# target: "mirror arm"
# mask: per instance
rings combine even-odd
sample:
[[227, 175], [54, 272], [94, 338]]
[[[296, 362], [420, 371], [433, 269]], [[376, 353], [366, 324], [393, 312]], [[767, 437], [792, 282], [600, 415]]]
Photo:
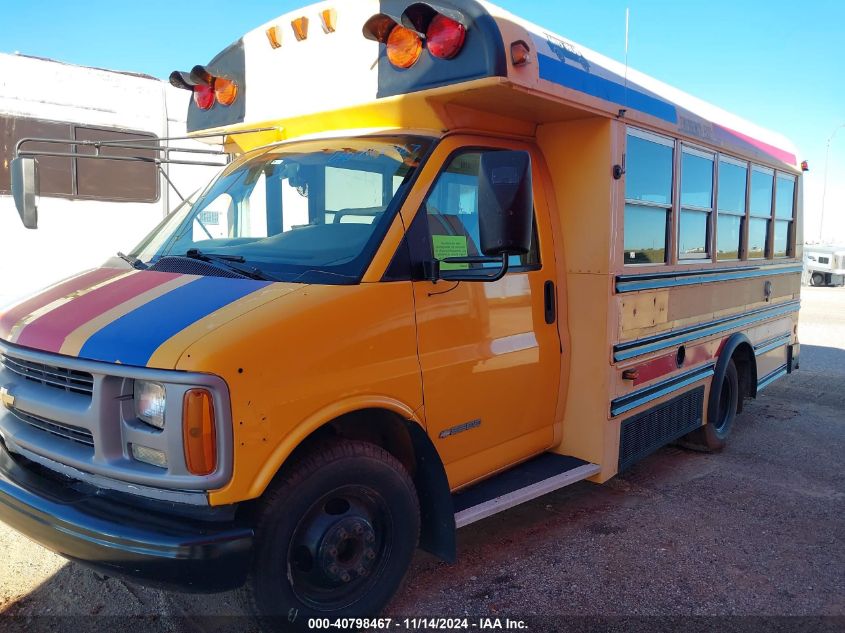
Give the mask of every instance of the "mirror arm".
[[[434, 259], [424, 262], [424, 275], [426, 279], [435, 283], [441, 279], [445, 281], [494, 282], [501, 280], [509, 270], [509, 254], [504, 254], [500, 257], [471, 256], [467, 257], [452, 257], [441, 260]], [[491, 275], [470, 275], [457, 270], [441, 270], [441, 264], [481, 264], [499, 262], [500, 268]]]

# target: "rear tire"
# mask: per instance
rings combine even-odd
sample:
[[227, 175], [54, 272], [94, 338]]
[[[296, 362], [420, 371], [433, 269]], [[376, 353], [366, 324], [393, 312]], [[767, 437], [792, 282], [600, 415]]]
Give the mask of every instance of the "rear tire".
[[419, 540], [420, 516], [417, 495], [411, 478], [400, 462], [380, 447], [360, 441], [336, 441], [320, 447], [297, 464], [265, 495], [257, 526], [252, 569], [242, 593], [249, 609], [258, 619], [265, 631], [307, 631], [309, 618], [375, 617], [401, 585]]
[[681, 444], [686, 447], [706, 452], [718, 452], [724, 448], [736, 417], [740, 396], [739, 382], [737, 368], [732, 358], [728, 363], [720, 382], [715, 379], [711, 384], [711, 395], [708, 402], [707, 423], [684, 437]]

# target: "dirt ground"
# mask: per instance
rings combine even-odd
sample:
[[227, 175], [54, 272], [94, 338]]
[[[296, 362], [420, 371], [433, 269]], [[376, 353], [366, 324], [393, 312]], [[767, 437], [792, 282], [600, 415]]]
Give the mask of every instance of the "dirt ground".
[[[386, 612], [393, 616], [663, 616], [839, 616], [832, 624], [845, 626], [845, 355], [845, 288], [804, 288], [799, 336], [802, 342], [801, 371], [775, 383], [748, 405], [735, 427], [728, 447], [720, 455], [705, 455], [668, 446], [603, 486], [580, 483], [459, 531], [459, 562], [450, 566], [420, 552], [406, 582]], [[0, 628], [37, 629], [40, 622], [55, 630], [84, 631], [107, 625], [105, 630], [215, 631], [224, 627], [225, 618], [201, 618], [210, 615], [228, 616], [241, 613], [234, 594], [199, 596], [160, 592], [115, 579], [100, 580], [91, 572], [50, 553], [0, 524]], [[128, 623], [107, 616], [142, 616]], [[237, 628], [250, 628], [244, 619]]]

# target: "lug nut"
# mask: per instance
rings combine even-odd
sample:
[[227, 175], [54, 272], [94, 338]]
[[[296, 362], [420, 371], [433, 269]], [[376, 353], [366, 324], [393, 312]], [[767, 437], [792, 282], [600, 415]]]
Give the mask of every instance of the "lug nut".
[[341, 540], [346, 539], [348, 535], [347, 531], [343, 528], [342, 528], [338, 531], [338, 535]]
[[365, 539], [368, 543], [372, 543], [375, 539], [374, 535], [372, 532], [368, 532], [365, 537]]
[[354, 530], [353, 530], [356, 535], [361, 535], [363, 531], [363, 529], [361, 525], [360, 524], [356, 524], [354, 527]]
[[341, 580], [346, 583], [348, 583], [351, 579], [350, 575], [348, 573], [344, 572], [341, 577]]
[[356, 571], [360, 577], [365, 577], [368, 575], [368, 571], [362, 566], [359, 566]]
[[367, 549], [365, 554], [366, 556], [369, 560], [373, 560], [375, 558], [375, 554], [374, 550], [370, 549]]
[[336, 548], [334, 547], [333, 547], [329, 549], [329, 553], [332, 557], [336, 557], [338, 553]]
[[337, 575], [339, 573], [339, 569], [338, 566], [333, 564], [334, 565], [331, 565], [329, 569], [330, 573]]

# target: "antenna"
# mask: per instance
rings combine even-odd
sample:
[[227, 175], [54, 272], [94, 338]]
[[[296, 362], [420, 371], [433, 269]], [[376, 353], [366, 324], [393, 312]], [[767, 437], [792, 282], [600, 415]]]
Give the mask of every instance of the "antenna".
[[[629, 34], [630, 12], [630, 8], [626, 8], [625, 19], [625, 62], [624, 85], [624, 105], [627, 106], [628, 86], [628, 66], [629, 44]], [[618, 118], [624, 117], [627, 111], [626, 108], [621, 108], [618, 113]]]

